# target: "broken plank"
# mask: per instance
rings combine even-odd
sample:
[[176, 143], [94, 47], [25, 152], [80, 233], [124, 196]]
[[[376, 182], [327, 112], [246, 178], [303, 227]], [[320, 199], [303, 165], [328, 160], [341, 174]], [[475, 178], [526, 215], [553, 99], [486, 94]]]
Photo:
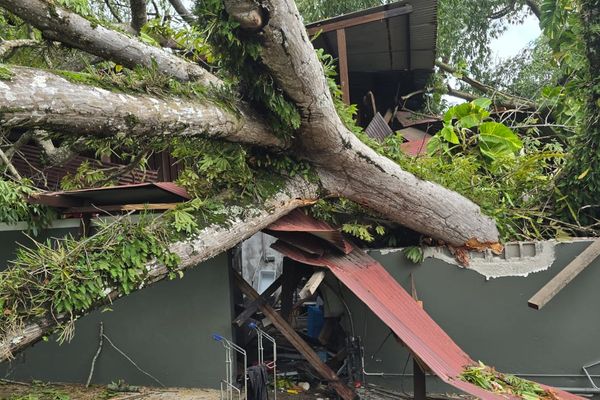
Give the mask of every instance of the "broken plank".
[[254, 314], [259, 310], [259, 305], [265, 303], [267, 298], [268, 298], [281, 286], [282, 280], [282, 275], [280, 275], [263, 293], [259, 295], [259, 298], [253, 300], [245, 307], [244, 311], [239, 314], [233, 321], [233, 325], [234, 324], [240, 327]]
[[[294, 330], [273, 307], [265, 303], [261, 303], [258, 307], [280, 332], [310, 364], [320, 376], [330, 384], [336, 391], [341, 398], [345, 400], [353, 400], [357, 395], [347, 386], [338, 377], [320, 358], [317, 354]], [[239, 288], [246, 296], [253, 300], [259, 299], [260, 295], [244, 279], [237, 271], [232, 270], [232, 273]]]
[[534, 295], [528, 300], [528, 305], [535, 309], [540, 309], [551, 300], [565, 287], [581, 272], [593, 262], [600, 254], [600, 239], [593, 242], [560, 272]]
[[304, 286], [299, 293], [300, 299], [305, 299], [315, 294], [316, 291], [325, 277], [325, 271], [315, 271]]

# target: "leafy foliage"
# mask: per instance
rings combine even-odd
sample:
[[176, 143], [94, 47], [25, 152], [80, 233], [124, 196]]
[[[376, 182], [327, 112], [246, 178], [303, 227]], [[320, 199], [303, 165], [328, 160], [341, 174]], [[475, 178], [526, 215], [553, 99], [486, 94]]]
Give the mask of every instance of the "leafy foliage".
[[282, 137], [291, 137], [295, 130], [299, 128], [301, 122], [299, 112], [294, 105], [277, 86], [265, 67], [260, 60], [260, 43], [256, 35], [249, 35], [238, 29], [240, 25], [226, 13], [222, 0], [205, 0], [196, 2], [196, 13], [199, 19], [197, 25], [205, 27], [203, 34], [212, 49], [211, 53], [229, 80], [240, 86], [241, 92], [246, 99], [263, 109], [272, 124], [276, 133]]
[[471, 383], [484, 389], [495, 393], [512, 395], [527, 400], [537, 400], [556, 397], [551, 395], [538, 384], [512, 375], [501, 374], [494, 369], [485, 365], [480, 360], [479, 365], [467, 367], [463, 372], [460, 377], [464, 381]]
[[12, 79], [13, 75], [13, 72], [8, 68], [1, 64], [0, 65], [0, 81], [3, 80], [8, 80]]
[[416, 157], [409, 156], [401, 151], [402, 137], [398, 134], [390, 136], [381, 144], [359, 134], [362, 140], [381, 154], [395, 161], [406, 170], [423, 179], [438, 183], [465, 196], [482, 207], [483, 212], [495, 219], [503, 240], [517, 240], [561, 237], [577, 233], [576, 227], [557, 219], [547, 200], [553, 196], [553, 181], [563, 163], [564, 155], [562, 148], [556, 141], [542, 142], [533, 138], [521, 138], [506, 126], [490, 120], [487, 108], [491, 103], [485, 98], [450, 108], [444, 117], [444, 127], [428, 144], [429, 154]]
[[23, 221], [27, 223], [30, 230], [35, 236], [43, 228], [49, 225], [55, 215], [53, 211], [44, 206], [28, 203], [27, 198], [37, 190], [28, 185], [27, 181], [18, 183], [11, 181], [0, 179], [0, 222], [10, 224], [15, 224]]
[[327, 0], [299, 0], [296, 1], [298, 9], [306, 21], [307, 22], [313, 22], [337, 16], [351, 12], [390, 3], [393, 1], [389, 0], [347, 0], [343, 1]]
[[406, 247], [403, 251], [403, 253], [408, 260], [415, 264], [419, 264], [423, 262], [424, 258], [424, 252], [422, 248], [418, 246], [409, 246], [411, 247]]
[[552, 49], [555, 63], [559, 67], [564, 85], [553, 93], [559, 93], [557, 101], [560, 111], [556, 116], [562, 121], [573, 121], [578, 130], [569, 140], [571, 151], [557, 188], [557, 198], [564, 200], [557, 206], [562, 206], [560, 216], [576, 224], [597, 226], [600, 222], [600, 208], [597, 203], [600, 196], [600, 119], [598, 110], [600, 109], [600, 79], [597, 72], [600, 65], [597, 54], [600, 34], [600, 18], [597, 11], [599, 6], [597, 1], [555, 0], [545, 0], [542, 4], [542, 14], [541, 25]]
[[126, 295], [142, 285], [147, 275], [146, 263], [153, 259], [173, 270], [177, 266], [178, 258], [167, 249], [173, 235], [169, 231], [169, 224], [165, 224], [164, 220], [153, 218], [143, 214], [138, 224], [125, 219], [102, 226], [98, 233], [81, 241], [71, 237], [43, 242], [35, 242], [33, 246], [20, 248], [13, 265], [0, 274], [0, 334], [6, 334], [30, 318], [38, 318], [66, 314], [70, 322], [98, 302], [107, 301], [107, 297], [113, 290]]

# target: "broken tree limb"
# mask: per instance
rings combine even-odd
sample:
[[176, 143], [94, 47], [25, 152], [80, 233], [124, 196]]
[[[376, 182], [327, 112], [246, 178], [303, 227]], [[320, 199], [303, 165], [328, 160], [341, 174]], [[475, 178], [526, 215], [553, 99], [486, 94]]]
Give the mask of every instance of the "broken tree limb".
[[267, 299], [281, 286], [282, 280], [282, 275], [280, 275], [264, 292], [260, 294], [259, 298], [248, 303], [245, 307], [244, 311], [235, 318], [232, 323], [240, 327], [254, 314], [259, 310], [260, 304], [267, 302]]
[[181, 0], [169, 0], [169, 2], [173, 7], [180, 17], [186, 22], [191, 25], [195, 23], [196, 19], [196, 17], [192, 14], [189, 11], [186, 7], [182, 2]]
[[226, 140], [275, 148], [282, 148], [283, 144], [258, 117], [241, 112], [240, 115], [210, 103], [172, 97], [165, 99], [144, 95], [137, 95], [118, 93], [95, 87], [73, 83], [62, 77], [46, 71], [22, 67], [11, 67], [14, 76], [9, 80], [0, 82], [0, 126], [6, 128], [33, 128], [54, 130], [79, 136], [90, 135], [161, 135], [194, 136]]
[[[293, 329], [277, 311], [267, 304], [260, 305], [261, 310], [282, 334], [305, 358], [320, 376], [327, 381], [332, 388], [334, 388], [340, 397], [345, 400], [352, 400], [357, 396], [354, 392], [340, 380], [338, 376], [324, 363], [316, 353]], [[259, 294], [251, 287], [237, 271], [231, 270], [236, 282], [242, 293], [253, 300], [259, 299]]]
[[[298, 142], [297, 155], [310, 161], [318, 167], [318, 173], [324, 187], [332, 196], [343, 196], [375, 211], [385, 218], [455, 246], [463, 246], [468, 242], [491, 246], [498, 242], [498, 232], [494, 221], [481, 213], [480, 208], [469, 200], [458, 194], [433, 183], [424, 181], [405, 171], [394, 162], [380, 155], [359, 140], [341, 121], [336, 111], [321, 64], [309, 39], [296, 6], [292, 0], [260, 0], [259, 4], [269, 12], [268, 22], [259, 32], [262, 42], [261, 59], [274, 77], [279, 86], [298, 107], [302, 115], [302, 126], [296, 135]], [[227, 10], [235, 15], [235, 10]], [[246, 0], [249, 4], [255, 1]]]
[[92, 360], [90, 370], [85, 384], [86, 388], [90, 386], [93, 376], [97, 359], [99, 356], [101, 352], [103, 347], [104, 329], [103, 322], [99, 322], [99, 342], [97, 350]]
[[142, 28], [147, 22], [147, 17], [146, 0], [129, 0], [131, 13], [131, 26], [138, 35]]
[[14, 40], [0, 41], [0, 59], [8, 57], [16, 50], [23, 47], [34, 47], [39, 46], [42, 44], [40, 41], [31, 39], [16, 39]]
[[[297, 177], [289, 180], [285, 186], [277, 193], [260, 205], [243, 210], [237, 206], [233, 206], [227, 211], [230, 218], [227, 225], [211, 225], [202, 230], [193, 239], [175, 243], [169, 249], [180, 258], [179, 270], [185, 270], [194, 267], [207, 260], [227, 250], [261, 230], [296, 208], [314, 203], [318, 197], [318, 187]], [[64, 315], [54, 318], [48, 314], [24, 325], [22, 329], [11, 333], [0, 338], [0, 362], [11, 358], [14, 353], [21, 351], [52, 333], [53, 329], [60, 323], [68, 320], [68, 316]], [[167, 277], [170, 271], [166, 266], [155, 261], [151, 261], [146, 266], [147, 274], [145, 282], [137, 290], [146, 287]], [[119, 298], [122, 294], [117, 291], [112, 291], [95, 304], [95, 308], [111, 302]], [[93, 310], [89, 308], [86, 313]]]
[[5, 8], [40, 30], [46, 38], [64, 43], [70, 46], [125, 66], [132, 69], [139, 65], [149, 68], [155, 66], [161, 72], [182, 81], [194, 80], [208, 84], [220, 85], [221, 81], [198, 65], [184, 60], [159, 48], [145, 44], [136, 39], [87, 20], [79, 15], [62, 7], [55, 2], [51, 2], [44, 0], [0, 0], [0, 7]]
[[593, 262], [600, 254], [600, 240], [595, 240], [550, 281], [533, 296], [529, 299], [528, 304], [530, 307], [538, 310], [545, 306], [551, 300], [579, 274]]
[[499, 98], [499, 100], [502, 104], [511, 108], [528, 109], [534, 111], [542, 109], [538, 104], [530, 100], [508, 94], [470, 77], [464, 74], [458, 74], [458, 71], [453, 67], [439, 60], [435, 60], [435, 65], [442, 70], [453, 75], [465, 83], [484, 94], [493, 98]]

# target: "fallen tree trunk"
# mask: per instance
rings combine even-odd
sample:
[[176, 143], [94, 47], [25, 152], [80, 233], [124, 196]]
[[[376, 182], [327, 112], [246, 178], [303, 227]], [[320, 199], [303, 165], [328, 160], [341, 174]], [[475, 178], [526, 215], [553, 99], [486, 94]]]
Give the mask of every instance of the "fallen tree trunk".
[[152, 96], [117, 93], [91, 86], [75, 84], [62, 77], [49, 72], [22, 67], [10, 67], [13, 75], [10, 80], [0, 81], [0, 127], [9, 128], [21, 127], [54, 130], [62, 133], [80, 136], [87, 135], [100, 135], [105, 136], [123, 134], [140, 136], [145, 135], [197, 136], [206, 138], [219, 139], [278, 149], [285, 147], [284, 142], [272, 134], [267, 124], [254, 115], [234, 112], [219, 107], [207, 101], [203, 102], [172, 97], [164, 99]]
[[[498, 242], [498, 232], [493, 220], [483, 215], [478, 206], [462, 196], [431, 182], [422, 181], [404, 170], [394, 162], [378, 154], [358, 139], [341, 121], [336, 111], [323, 70], [303, 25], [301, 17], [293, 0], [260, 0], [261, 9], [269, 12], [266, 25], [255, 34], [260, 35], [263, 45], [261, 53], [262, 60], [283, 90], [301, 110], [303, 121], [298, 137], [300, 143], [295, 153], [318, 166], [319, 175], [325, 188], [333, 195], [346, 197], [375, 211], [386, 218], [434, 238], [442, 240], [455, 246], [474, 245], [492, 245]], [[224, 4], [246, 2], [249, 8], [255, 2], [250, 0], [233, 0]], [[229, 5], [228, 11], [233, 13], [240, 8]]]
[[[240, 207], [232, 207], [229, 213], [230, 218], [227, 225], [213, 225], [204, 229], [193, 239], [171, 245], [170, 250], [178, 256], [181, 261], [177, 270], [185, 270], [193, 267], [227, 250], [261, 230], [296, 208], [312, 204], [316, 201], [318, 189], [316, 185], [310, 184], [299, 178], [289, 180], [284, 188], [261, 205], [254, 208], [240, 209]], [[69, 317], [65, 315], [54, 318], [49, 314], [37, 320], [27, 323], [19, 330], [11, 333], [0, 339], [0, 362], [11, 358], [14, 353], [19, 352], [50, 334], [59, 323], [67, 321]], [[170, 272], [166, 266], [156, 262], [149, 262], [146, 268], [148, 272], [145, 280], [138, 290], [166, 278]], [[96, 308], [120, 298], [122, 294], [116, 290], [107, 294], [105, 298], [95, 304]]]
[[[319, 174], [330, 195], [345, 196], [378, 212], [384, 217], [455, 246], [461, 246], [467, 243], [494, 243], [498, 241], [498, 233], [493, 220], [482, 215], [478, 207], [467, 199], [440, 186], [419, 180], [388, 159], [377, 154], [361, 142], [343, 125], [336, 112], [322, 68], [304, 28], [301, 19], [293, 0], [261, 0], [259, 8], [270, 15], [260, 19], [260, 23], [268, 22], [262, 28], [254, 26], [246, 32], [261, 36], [263, 62], [270, 70], [279, 86], [300, 109], [303, 119], [301, 129], [296, 133], [297, 145], [289, 150], [296, 156], [309, 160], [318, 167]], [[159, 70], [183, 80], [194, 78], [185, 72], [191, 68], [210, 82], [214, 81], [198, 66], [182, 60], [159, 49], [142, 44], [134, 39], [98, 26], [94, 27], [85, 19], [42, 0], [24, 0], [17, 5], [11, 0], [0, 0], [0, 5], [7, 8], [45, 32], [59, 30], [62, 36], [56, 39], [100, 56], [117, 61], [127, 54], [128, 63], [146, 65], [156, 56]], [[248, 20], [248, 12], [258, 8], [252, 0], [229, 0], [225, 2], [235, 20]], [[57, 12], [61, 21], [51, 21], [47, 16]]]

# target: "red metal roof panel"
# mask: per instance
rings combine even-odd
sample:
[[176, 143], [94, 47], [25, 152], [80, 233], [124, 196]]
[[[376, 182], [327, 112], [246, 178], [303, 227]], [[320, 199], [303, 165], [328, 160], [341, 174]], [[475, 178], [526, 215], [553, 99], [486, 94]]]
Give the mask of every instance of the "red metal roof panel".
[[[38, 187], [53, 190], [60, 188], [60, 183], [63, 177], [68, 174], [74, 174], [84, 161], [94, 165], [98, 165], [104, 168], [123, 166], [119, 164], [99, 161], [92, 158], [77, 155], [59, 166], [52, 166], [46, 165], [43, 161], [44, 156], [42, 151], [39, 147], [32, 145], [25, 145], [19, 148], [19, 152], [13, 157], [12, 162], [15, 166], [20, 174], [33, 180], [34, 184]], [[118, 178], [118, 184], [129, 184], [143, 182], [153, 182], [157, 180], [157, 171], [151, 169], [141, 170], [136, 168]]]
[[349, 253], [352, 249], [352, 245], [346, 240], [341, 232], [327, 223], [322, 221], [318, 221], [306, 214], [301, 209], [296, 209], [269, 225], [267, 229], [272, 231], [295, 232], [306, 232], [318, 237], [328, 242], [333, 245], [344, 253]]

